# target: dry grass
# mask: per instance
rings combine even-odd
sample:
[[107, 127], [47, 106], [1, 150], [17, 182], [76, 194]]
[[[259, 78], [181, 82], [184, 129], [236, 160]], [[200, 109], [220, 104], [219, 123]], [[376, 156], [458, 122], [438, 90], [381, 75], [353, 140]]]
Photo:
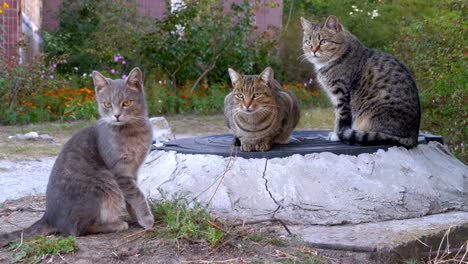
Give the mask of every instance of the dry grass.
[[[21, 126], [0, 126], [0, 159], [17, 160], [32, 160], [44, 157], [56, 156], [59, 152], [64, 144], [76, 131], [93, 123], [93, 121], [76, 121], [72, 122], [59, 122], [49, 123], [33, 124]], [[53, 141], [25, 141], [8, 139], [9, 136], [31, 132], [32, 130], [41, 134], [47, 134], [53, 137]]]
[[[95, 122], [94, 121], [58, 122], [52, 122], [19, 126], [0, 126], [0, 159], [6, 159], [15, 161], [22, 160], [34, 160], [43, 157], [57, 156], [64, 143], [75, 133], [79, 130], [94, 123]], [[229, 129], [225, 126], [223, 114], [210, 115], [180, 114], [166, 117], [171, 127], [177, 138], [191, 136], [197, 136], [211, 134], [219, 134], [230, 133]], [[302, 110], [301, 119], [297, 129], [332, 129], [334, 121], [334, 113], [332, 108], [314, 108]], [[33, 131], [37, 132], [40, 134], [47, 134], [53, 137], [53, 141], [21, 141], [8, 139], [8, 137], [17, 134], [24, 134]]]

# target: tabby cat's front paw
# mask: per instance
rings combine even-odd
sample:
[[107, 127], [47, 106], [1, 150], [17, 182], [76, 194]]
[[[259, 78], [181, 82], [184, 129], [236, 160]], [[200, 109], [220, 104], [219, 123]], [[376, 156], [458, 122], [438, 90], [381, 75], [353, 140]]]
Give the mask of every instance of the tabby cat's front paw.
[[336, 132], [332, 131], [334, 132], [330, 132], [328, 135], [327, 140], [334, 142], [340, 141], [340, 140]]
[[241, 151], [246, 152], [251, 152], [255, 150], [255, 146], [254, 145], [246, 144], [241, 144], [241, 148], [240, 146]]
[[272, 145], [267, 143], [263, 143], [261, 144], [257, 144], [255, 147], [256, 150], [259, 151], [263, 152], [268, 151], [271, 149]]
[[152, 228], [154, 224], [154, 217], [150, 211], [149, 214], [139, 219], [138, 220], [138, 224], [144, 228], [145, 229], [152, 229]]

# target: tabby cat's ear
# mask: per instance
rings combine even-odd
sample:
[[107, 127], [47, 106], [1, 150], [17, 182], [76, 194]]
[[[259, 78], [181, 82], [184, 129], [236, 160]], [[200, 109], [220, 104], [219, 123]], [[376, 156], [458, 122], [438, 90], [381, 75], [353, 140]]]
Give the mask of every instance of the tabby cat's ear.
[[140, 91], [143, 89], [143, 79], [141, 70], [137, 67], [135, 67], [135, 68], [131, 70], [125, 81], [129, 88]]
[[230, 68], [228, 68], [228, 72], [233, 85], [237, 84], [242, 78], [242, 75], [237, 72], [234, 70]]
[[103, 76], [102, 74], [97, 71], [93, 71], [92, 73], [93, 81], [95, 87], [96, 93], [99, 93], [105, 88], [109, 85], [109, 83], [108, 79]]
[[301, 23], [304, 31], [310, 31], [312, 28], [312, 23], [306, 19], [302, 17], [301, 18]]
[[268, 67], [259, 75], [260, 79], [266, 83], [270, 83], [271, 79], [272, 81], [274, 77], [273, 71], [271, 67]]
[[331, 15], [331, 16], [328, 17], [325, 23], [326, 27], [330, 30], [335, 33], [337, 33], [343, 30], [343, 28], [338, 19], [336, 16]]

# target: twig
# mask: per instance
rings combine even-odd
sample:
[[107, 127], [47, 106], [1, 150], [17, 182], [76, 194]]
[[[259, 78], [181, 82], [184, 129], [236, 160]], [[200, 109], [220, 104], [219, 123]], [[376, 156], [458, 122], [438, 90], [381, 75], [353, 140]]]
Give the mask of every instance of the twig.
[[219, 260], [221, 261], [211, 260], [193, 260], [183, 261], [180, 263], [198, 263], [202, 264], [207, 263], [228, 263], [236, 261], [236, 263], [238, 263], [242, 261], [242, 258], [233, 258], [235, 259]]
[[57, 255], [66, 263], [69, 264], [71, 263], [69, 262], [60, 254]]
[[245, 225], [256, 224], [266, 222], [277, 222], [281, 224], [285, 229], [288, 233], [290, 235], [292, 235], [292, 233], [285, 223], [280, 219], [274, 218], [270, 218], [272, 219], [266, 219], [250, 221], [234, 224], [230, 225], [233, 227], [241, 226]]
[[8, 215], [6, 214], [11, 214], [12, 212], [19, 211], [38, 212], [45, 212], [45, 209], [34, 208], [30, 207], [24, 207], [20, 206], [18, 207], [8, 207], [4, 209], [1, 210], [0, 215], [1, 216]]
[[[196, 200], [199, 197], [206, 192], [218, 181], [224, 177], [227, 172], [230, 168], [231, 165], [230, 165], [232, 158], [236, 158], [237, 152], [234, 152], [235, 148], [235, 146], [234, 144], [231, 148], [230, 158], [223, 174], [217, 178], [206, 188], [195, 197], [192, 201]], [[234, 153], [234, 154], [234, 157], [232, 154]], [[209, 204], [208, 202], [207, 207]], [[218, 185], [219, 187], [219, 184]], [[211, 202], [211, 199], [210, 200]]]
[[144, 230], [136, 232], [125, 237], [125, 241], [121, 243], [114, 247], [115, 248], [117, 248], [123, 245], [136, 240], [141, 237], [146, 233], [149, 231], [153, 230], [151, 229], [144, 229]]
[[235, 162], [236, 155], [233, 156], [232, 154], [236, 148], [235, 147], [233, 144], [231, 147], [231, 153], [230, 158], [226, 167], [218, 183], [214, 192], [209, 200], [207, 204], [207, 207], [209, 207], [220, 186], [224, 179], [227, 173], [232, 167]]
[[225, 233], [226, 233], [228, 232], [221, 227], [215, 223], [207, 219], [205, 221], [211, 226]]
[[20, 243], [13, 251], [14, 252], [19, 249], [22, 245], [24, 240], [23, 234], [25, 233], [23, 232], [21, 232], [21, 236]]

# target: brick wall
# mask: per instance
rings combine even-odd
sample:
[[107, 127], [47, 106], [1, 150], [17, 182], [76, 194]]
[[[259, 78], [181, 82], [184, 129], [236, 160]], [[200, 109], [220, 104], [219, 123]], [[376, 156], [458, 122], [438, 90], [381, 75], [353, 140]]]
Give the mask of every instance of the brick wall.
[[58, 21], [57, 17], [60, 7], [62, 3], [62, 0], [43, 0], [42, 17], [42, 29], [46, 30], [47, 31], [52, 31], [57, 28], [59, 24]]
[[[10, 8], [4, 9], [2, 8], [3, 12], [0, 16], [0, 23], [3, 27], [4, 31], [2, 33], [4, 40], [0, 40], [1, 41], [2, 51], [6, 58], [10, 58], [18, 55], [18, 50], [17, 45], [19, 40], [20, 34], [20, 7], [19, 0], [6, 0]], [[3, 4], [3, 0], [0, 3]]]
[[155, 18], [158, 18], [163, 17], [166, 11], [166, 4], [165, 0], [138, 0], [136, 1], [138, 6], [139, 12], [142, 15], [147, 16]]

